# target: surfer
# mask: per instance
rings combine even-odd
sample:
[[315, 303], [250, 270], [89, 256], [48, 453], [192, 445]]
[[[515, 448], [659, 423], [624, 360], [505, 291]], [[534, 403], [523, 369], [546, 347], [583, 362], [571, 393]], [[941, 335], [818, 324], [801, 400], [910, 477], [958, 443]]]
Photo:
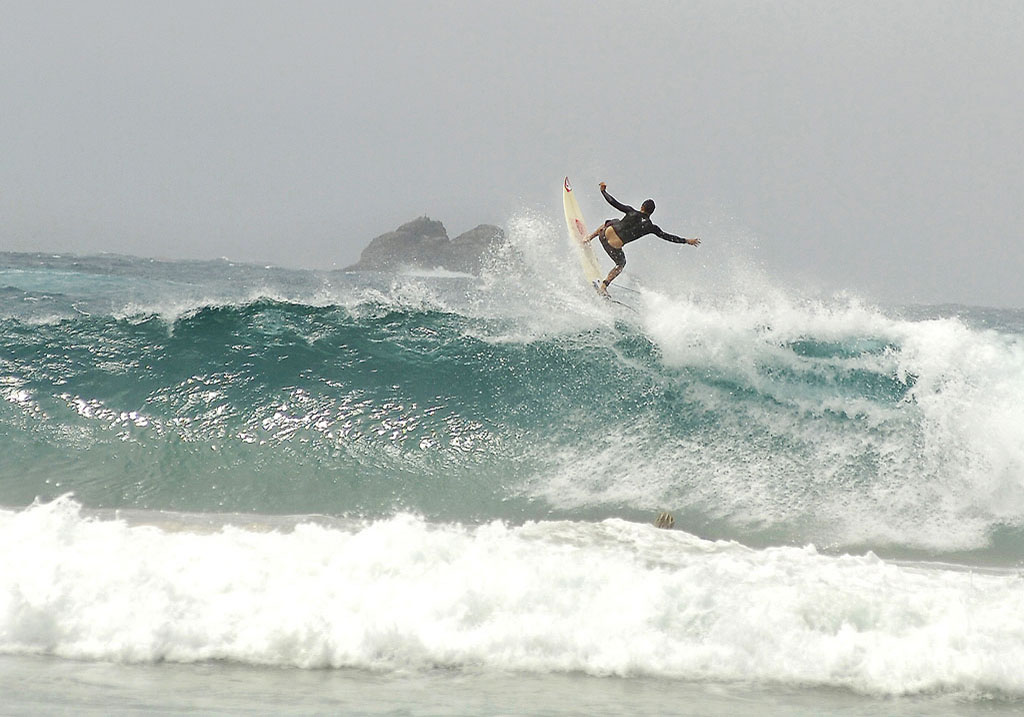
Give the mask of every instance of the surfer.
[[615, 264], [604, 281], [594, 281], [597, 291], [607, 295], [607, 287], [622, 271], [626, 263], [626, 259], [623, 249], [624, 245], [648, 234], [654, 234], [667, 241], [697, 246], [701, 243], [698, 238], [687, 239], [665, 232], [651, 221], [650, 216], [656, 207], [653, 199], [646, 199], [638, 210], [615, 199], [606, 190], [606, 183], [601, 182], [599, 186], [601, 193], [609, 204], [626, 215], [620, 219], [610, 219], [586, 238], [587, 243], [598, 236], [604, 249]]

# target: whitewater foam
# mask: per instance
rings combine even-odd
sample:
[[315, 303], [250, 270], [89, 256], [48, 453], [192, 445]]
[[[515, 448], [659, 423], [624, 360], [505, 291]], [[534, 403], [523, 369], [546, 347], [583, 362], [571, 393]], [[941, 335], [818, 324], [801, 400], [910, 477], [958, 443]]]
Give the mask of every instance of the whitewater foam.
[[[1019, 440], [1024, 424], [1024, 355], [1019, 335], [969, 328], [957, 319], [910, 321], [895, 319], [856, 300], [795, 302], [786, 295], [767, 296], [752, 305], [745, 297], [696, 303], [648, 292], [644, 331], [657, 343], [666, 364], [690, 371], [703, 370], [717, 378], [704, 388], [704, 405], [735, 403], [737, 396], [750, 389], [773, 400], [751, 413], [728, 411], [722, 415], [772, 426], [765, 431], [827, 448], [827, 454], [815, 450], [800, 483], [816, 472], [823, 486], [841, 487], [841, 476], [828, 480], [828, 467], [874, 455], [874, 489], [885, 514], [892, 510], [891, 499], [913, 519], [882, 522], [918, 525], [920, 543], [948, 547], [981, 544], [994, 518], [1017, 525], [1024, 491], [1024, 445]], [[850, 526], [845, 537], [850, 540], [908, 540], [870, 518], [871, 509], [860, 526]], [[788, 472], [772, 471], [771, 480], [783, 480]], [[729, 389], [715, 395], [714, 383]]]
[[935, 691], [1024, 695], [1024, 676], [1011, 667], [1024, 661], [1024, 589], [1016, 572], [972, 572], [925, 564], [893, 564], [871, 555], [822, 555], [811, 547], [752, 550], [734, 542], [706, 542], [688, 534], [621, 521], [528, 523], [518, 528], [495, 522], [475, 527], [427, 523], [408, 514], [346, 528], [307, 524], [265, 532], [228, 526], [212, 533], [86, 518], [75, 501], [66, 498], [20, 511], [0, 511], [0, 652], [129, 662], [222, 660], [271, 665], [429, 670], [439, 667], [663, 677], [691, 680], [754, 681], [846, 687], [871, 694], [898, 695]]

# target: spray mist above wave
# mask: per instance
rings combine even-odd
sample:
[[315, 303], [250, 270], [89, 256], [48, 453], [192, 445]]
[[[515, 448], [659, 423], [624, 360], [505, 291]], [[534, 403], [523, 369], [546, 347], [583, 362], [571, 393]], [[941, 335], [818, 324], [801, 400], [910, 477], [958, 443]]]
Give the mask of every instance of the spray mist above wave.
[[589, 297], [566, 285], [565, 268], [570, 258], [564, 237], [548, 219], [528, 213], [509, 221], [510, 242], [486, 258], [481, 276], [416, 269], [396, 274], [368, 272], [304, 271], [229, 262], [174, 262], [106, 255], [92, 257], [5, 254], [0, 274], [0, 285], [7, 285], [0, 297], [0, 318], [41, 320], [47, 322], [104, 316], [135, 321], [153, 316], [170, 324], [208, 308], [244, 306], [265, 300], [316, 307], [339, 306], [353, 311], [402, 310], [433, 310], [456, 313], [469, 317], [503, 319], [528, 323], [534, 317], [538, 328], [564, 317], [566, 307], [598, 319], [603, 317]]

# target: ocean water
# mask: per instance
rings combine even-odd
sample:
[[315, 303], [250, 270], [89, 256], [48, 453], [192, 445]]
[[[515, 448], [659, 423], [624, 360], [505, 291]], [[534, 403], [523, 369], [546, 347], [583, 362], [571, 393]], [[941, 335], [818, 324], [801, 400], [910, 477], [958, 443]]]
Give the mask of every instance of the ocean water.
[[[970, 307], [884, 307], [845, 296], [809, 298], [760, 281], [660, 283], [655, 271], [616, 293], [632, 310], [604, 303], [578, 284], [558, 226], [533, 217], [512, 223], [511, 240], [536, 247], [507, 281], [513, 257], [495, 256], [482, 278], [431, 272], [344, 274], [216, 262], [176, 262], [124, 257], [0, 253], [0, 688], [6, 713], [140, 714], [145, 712], [413, 714], [1011, 714], [1024, 706], [1024, 312]], [[671, 531], [651, 525], [663, 509], [676, 516]]]

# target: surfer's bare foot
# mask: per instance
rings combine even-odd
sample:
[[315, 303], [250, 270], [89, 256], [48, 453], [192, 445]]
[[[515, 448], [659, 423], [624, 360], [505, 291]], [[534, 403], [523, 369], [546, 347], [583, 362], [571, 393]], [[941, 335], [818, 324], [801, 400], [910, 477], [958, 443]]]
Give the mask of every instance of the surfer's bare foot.
[[607, 285], [603, 280], [594, 280], [594, 286], [598, 293], [604, 296], [608, 296]]

